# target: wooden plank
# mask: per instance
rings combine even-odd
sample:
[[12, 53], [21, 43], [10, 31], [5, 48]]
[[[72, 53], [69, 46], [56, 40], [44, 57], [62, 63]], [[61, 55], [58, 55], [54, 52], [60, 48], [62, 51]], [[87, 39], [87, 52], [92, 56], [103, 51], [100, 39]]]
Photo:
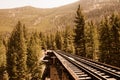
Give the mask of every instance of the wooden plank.
[[79, 79], [72, 69], [71, 69], [67, 63], [67, 60], [66, 60], [55, 52], [54, 53], [58, 59], [59, 59], [62, 64], [66, 69], [72, 76], [75, 80], [79, 80]]

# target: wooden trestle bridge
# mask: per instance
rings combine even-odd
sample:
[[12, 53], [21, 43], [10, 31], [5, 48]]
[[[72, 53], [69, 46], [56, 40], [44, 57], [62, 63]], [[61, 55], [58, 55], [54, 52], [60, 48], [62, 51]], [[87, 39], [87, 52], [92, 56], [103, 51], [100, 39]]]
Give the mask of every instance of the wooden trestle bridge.
[[120, 69], [109, 65], [93, 61], [79, 56], [71, 55], [73, 54], [68, 54], [62, 51], [56, 51], [48, 50], [43, 59], [43, 63], [44, 62], [46, 63], [46, 67], [43, 74], [42, 79], [43, 80], [47, 80], [48, 77], [51, 80], [120, 80]]

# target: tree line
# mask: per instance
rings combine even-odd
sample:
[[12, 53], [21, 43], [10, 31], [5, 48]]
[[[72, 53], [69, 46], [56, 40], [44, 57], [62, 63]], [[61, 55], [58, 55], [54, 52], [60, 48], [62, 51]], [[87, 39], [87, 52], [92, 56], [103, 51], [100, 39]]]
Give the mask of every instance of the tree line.
[[[41, 41], [39, 37], [39, 33], [37, 31], [33, 31], [30, 33], [28, 33], [28, 30], [19, 20], [17, 24], [15, 27], [10, 36], [7, 40], [5, 39], [1, 39], [0, 37], [0, 44], [3, 44], [0, 47], [2, 50], [3, 48], [4, 54], [2, 51], [0, 55], [1, 56], [4, 58], [0, 58], [1, 59], [0, 61], [2, 61], [4, 62], [1, 62], [0, 67], [0, 76], [1, 74], [0, 79], [3, 80], [40, 80], [41, 78], [41, 67], [42, 69], [41, 64], [42, 64], [40, 58], [41, 60], [42, 53], [41, 48], [42, 50], [41, 45]], [[6, 56], [5, 54], [6, 52]]]
[[119, 65], [120, 59], [119, 60], [120, 54], [120, 18], [119, 14], [115, 13], [112, 14], [104, 17], [103, 18], [100, 22], [99, 24], [92, 21], [86, 21], [79, 5], [79, 6], [76, 12], [76, 16], [74, 21], [76, 25], [74, 26], [76, 27], [66, 26], [65, 30], [61, 31], [56, 31], [56, 33], [55, 34], [51, 34], [47, 35], [46, 41], [46, 45], [47, 49], [55, 49], [53, 50], [59, 49], [67, 52], [70, 53], [84, 57], [92, 59], [96, 61], [100, 61], [100, 62], [109, 64], [115, 66], [120, 67], [120, 63]]

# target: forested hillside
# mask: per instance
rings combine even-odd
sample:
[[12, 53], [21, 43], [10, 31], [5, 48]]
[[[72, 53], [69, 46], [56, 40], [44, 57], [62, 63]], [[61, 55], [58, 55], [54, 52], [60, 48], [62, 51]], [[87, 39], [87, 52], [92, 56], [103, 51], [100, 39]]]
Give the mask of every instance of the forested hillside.
[[60, 7], [48, 9], [44, 9], [36, 8], [28, 6], [19, 8], [9, 9], [0, 9], [0, 31], [12, 31], [12, 30], [14, 26], [19, 20], [24, 23], [24, 24], [30, 28], [37, 28], [38, 30], [47, 31], [55, 30], [59, 28], [59, 29], [63, 29], [66, 25], [74, 26], [74, 24], [73, 22], [75, 18], [75, 11], [76, 11], [79, 4], [81, 4], [81, 9], [82, 7], [83, 12], [85, 15], [85, 19], [88, 20], [93, 20], [99, 22], [99, 19], [103, 17], [104, 15], [108, 15], [114, 11], [115, 12], [119, 12], [120, 10], [120, 4], [119, 0], [102, 0], [104, 1], [98, 0], [80, 0], [80, 1], [67, 5]]

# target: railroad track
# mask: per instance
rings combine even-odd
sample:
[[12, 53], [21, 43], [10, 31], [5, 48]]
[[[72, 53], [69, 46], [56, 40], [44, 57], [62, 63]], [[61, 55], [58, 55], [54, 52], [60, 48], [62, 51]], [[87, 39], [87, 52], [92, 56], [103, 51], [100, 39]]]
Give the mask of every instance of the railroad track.
[[67, 54], [64, 52], [60, 51], [56, 51], [56, 53], [64, 58], [69, 66], [74, 72], [78, 78], [78, 80], [120, 80], [120, 69], [104, 64], [97, 62], [95, 62], [91, 60], [76, 56], [75, 55]]

